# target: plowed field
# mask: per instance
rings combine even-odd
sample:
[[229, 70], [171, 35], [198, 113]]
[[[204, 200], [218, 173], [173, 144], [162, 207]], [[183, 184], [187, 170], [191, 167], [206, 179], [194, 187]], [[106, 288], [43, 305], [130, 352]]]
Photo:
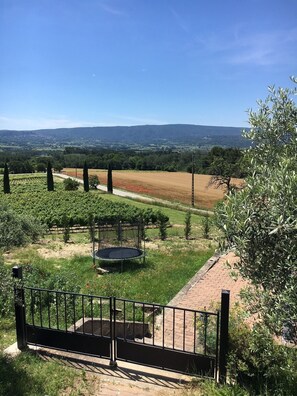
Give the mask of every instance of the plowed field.
[[[191, 173], [181, 172], [141, 171], [119, 171], [113, 170], [113, 187], [149, 196], [187, 204], [191, 205], [192, 183], [192, 177]], [[196, 174], [194, 182], [195, 188], [195, 207], [211, 209], [219, 200], [224, 198], [224, 190], [221, 188], [208, 187], [211, 176]], [[107, 184], [107, 171], [90, 169], [88, 175], [97, 174], [101, 184]], [[82, 179], [82, 169], [75, 170], [67, 168], [62, 171], [71, 176], [76, 176]], [[243, 179], [235, 179], [232, 181], [238, 185], [243, 183]]]

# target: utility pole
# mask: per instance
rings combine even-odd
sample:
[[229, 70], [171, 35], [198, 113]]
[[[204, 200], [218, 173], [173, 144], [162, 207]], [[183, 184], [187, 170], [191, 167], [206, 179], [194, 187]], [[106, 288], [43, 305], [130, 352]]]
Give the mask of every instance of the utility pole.
[[195, 187], [194, 182], [195, 169], [194, 164], [194, 154], [192, 154], [192, 207], [194, 207], [195, 200], [194, 193], [194, 185]]

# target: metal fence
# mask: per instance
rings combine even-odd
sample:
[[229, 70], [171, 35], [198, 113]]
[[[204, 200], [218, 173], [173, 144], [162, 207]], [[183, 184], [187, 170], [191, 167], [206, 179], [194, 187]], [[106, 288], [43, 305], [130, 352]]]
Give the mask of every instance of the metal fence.
[[30, 344], [76, 352], [91, 355], [109, 358], [111, 365], [116, 365], [117, 360], [121, 360], [192, 374], [223, 380], [226, 376], [226, 358], [228, 338], [229, 292], [223, 291], [220, 311], [212, 312], [195, 310], [112, 297], [105, 297], [22, 286], [21, 267], [14, 267], [14, 276], [19, 279], [14, 286], [17, 336], [18, 347], [22, 349]]

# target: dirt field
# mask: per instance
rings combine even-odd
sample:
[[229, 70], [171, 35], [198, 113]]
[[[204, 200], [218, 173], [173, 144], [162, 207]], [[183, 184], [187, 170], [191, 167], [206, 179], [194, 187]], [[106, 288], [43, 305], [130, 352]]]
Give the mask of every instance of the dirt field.
[[[154, 197], [187, 204], [191, 205], [192, 183], [192, 177], [191, 173], [181, 172], [141, 171], [115, 171], [113, 173], [113, 187], [137, 193]], [[208, 187], [211, 176], [196, 174], [194, 182], [195, 188], [195, 207], [211, 209], [217, 202], [223, 198], [225, 191], [221, 188], [217, 189], [212, 186]], [[89, 175], [97, 174], [101, 184], [107, 184], [107, 171], [90, 169]], [[75, 169], [65, 168], [62, 173], [82, 178], [82, 169]], [[240, 179], [234, 179], [233, 182], [238, 185], [244, 182]]]

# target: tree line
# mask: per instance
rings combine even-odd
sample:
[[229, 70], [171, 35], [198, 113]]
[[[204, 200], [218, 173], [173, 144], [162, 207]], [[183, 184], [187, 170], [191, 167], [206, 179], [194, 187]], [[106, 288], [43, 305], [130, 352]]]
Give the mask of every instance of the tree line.
[[49, 161], [57, 172], [65, 167], [76, 168], [83, 168], [86, 161], [89, 168], [94, 169], [108, 169], [110, 164], [114, 170], [154, 170], [174, 172], [177, 171], [184, 171], [191, 172], [194, 164], [195, 173], [208, 174], [221, 174], [226, 173], [233, 177], [245, 177], [245, 172], [242, 163], [243, 151], [237, 148], [230, 148], [214, 147], [208, 151], [197, 150], [195, 151], [177, 151], [169, 150], [147, 151], [123, 150], [93, 149], [76, 147], [68, 147], [63, 151], [51, 151], [46, 153], [30, 150], [21, 150], [5, 152], [0, 152], [0, 170], [4, 171], [5, 163], [7, 163], [9, 168], [10, 173], [23, 173], [46, 172]]

